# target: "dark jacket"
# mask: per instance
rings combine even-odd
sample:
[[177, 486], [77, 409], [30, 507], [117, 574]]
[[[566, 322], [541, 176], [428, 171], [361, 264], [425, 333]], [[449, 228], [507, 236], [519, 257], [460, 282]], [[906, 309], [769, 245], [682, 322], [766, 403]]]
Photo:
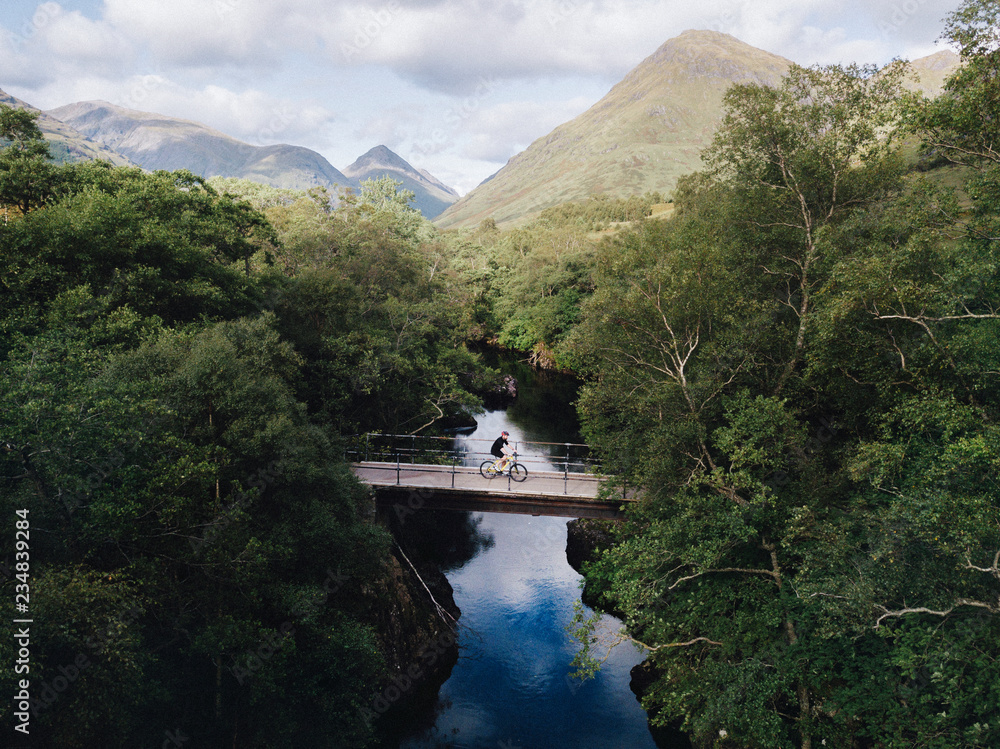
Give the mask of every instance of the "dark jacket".
[[502, 448], [508, 444], [508, 440], [501, 436], [496, 439], [491, 448], [490, 453], [497, 457], [503, 457], [504, 453], [503, 454]]

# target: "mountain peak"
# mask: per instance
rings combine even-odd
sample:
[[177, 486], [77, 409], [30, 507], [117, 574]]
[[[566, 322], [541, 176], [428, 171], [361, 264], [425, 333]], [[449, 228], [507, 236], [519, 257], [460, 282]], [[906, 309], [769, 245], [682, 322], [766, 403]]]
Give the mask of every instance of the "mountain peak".
[[392, 171], [415, 172], [414, 168], [407, 162], [384, 145], [379, 145], [372, 148], [343, 170], [344, 174], [350, 177], [375, 169], [386, 169]]
[[50, 153], [55, 161], [59, 163], [98, 159], [110, 162], [119, 166], [136, 166], [132, 161], [103, 144], [92, 140], [72, 127], [43, 111], [5, 92], [0, 89], [0, 102], [16, 109], [25, 109], [38, 114], [37, 124], [49, 144]]
[[626, 75], [609, 93], [585, 112], [532, 143], [492, 177], [453, 205], [436, 223], [442, 227], [473, 226], [490, 216], [500, 223], [511, 223], [557, 204], [599, 193], [624, 198], [653, 190], [668, 195], [679, 177], [701, 167], [701, 150], [708, 145], [724, 113], [724, 94], [733, 83], [777, 84], [793, 63], [783, 57], [755, 48], [725, 33], [705, 30], [689, 30], [667, 41]]
[[932, 98], [937, 96], [943, 91], [946, 80], [957, 71], [961, 64], [960, 56], [949, 50], [942, 50], [928, 56], [914, 60], [909, 63], [910, 75], [908, 80], [903, 83], [905, 87]]
[[953, 72], [960, 64], [960, 58], [955, 52], [945, 49], [914, 61], [910, 64], [914, 67], [930, 70], [943, 70], [949, 72]]
[[744, 47], [749, 47], [751, 46], [736, 37], [724, 32], [707, 29], [689, 29], [682, 32], [675, 37], [667, 40], [661, 47], [661, 48], [682, 43], [699, 42], [720, 43]]
[[415, 193], [414, 207], [421, 211], [426, 218], [430, 219], [437, 216], [458, 198], [457, 193], [424, 170], [418, 170], [383, 144], [371, 149], [343, 170], [344, 174], [358, 183], [366, 179], [375, 178], [387, 175], [403, 182], [402, 187]]
[[[722, 79], [729, 83], [743, 82], [774, 83], [770, 72], [776, 65], [786, 69], [792, 64], [790, 60], [756, 48], [726, 33], [709, 30], [687, 30], [663, 43], [657, 50], [629, 73], [621, 83], [653, 73], [694, 78]], [[761, 77], [761, 70], [769, 71]]]

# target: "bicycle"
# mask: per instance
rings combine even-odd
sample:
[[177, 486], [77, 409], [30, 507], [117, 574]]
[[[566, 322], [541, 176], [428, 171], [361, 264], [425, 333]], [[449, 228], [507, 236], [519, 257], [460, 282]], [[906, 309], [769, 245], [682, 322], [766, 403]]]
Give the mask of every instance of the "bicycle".
[[480, 467], [480, 472], [483, 477], [489, 479], [506, 474], [513, 480], [517, 482], [522, 482], [527, 478], [528, 472], [524, 466], [516, 462], [517, 453], [513, 452], [506, 466], [503, 470], [496, 467], [499, 460], [487, 460], [482, 463]]

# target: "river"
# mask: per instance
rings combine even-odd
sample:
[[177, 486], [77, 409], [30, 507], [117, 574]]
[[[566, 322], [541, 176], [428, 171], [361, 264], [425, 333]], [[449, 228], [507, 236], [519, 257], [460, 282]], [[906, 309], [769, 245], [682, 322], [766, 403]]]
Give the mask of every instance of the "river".
[[[426, 715], [399, 742], [400, 749], [455, 747], [471, 749], [559, 749], [602, 748], [657, 749], [645, 714], [629, 687], [630, 671], [644, 656], [630, 643], [617, 646], [595, 678], [584, 681], [571, 677], [571, 662], [578, 647], [566, 631], [574, 616], [574, 604], [580, 602], [582, 577], [570, 567], [566, 559], [567, 519], [491, 513], [472, 513], [463, 527], [474, 539], [439, 539], [442, 548], [456, 545], [469, 551], [444, 567], [461, 614], [458, 639], [459, 659]], [[513, 441], [578, 442], [578, 428], [571, 405], [576, 383], [543, 373], [541, 377], [518, 366], [519, 397], [512, 408], [478, 415], [478, 428], [468, 440], [493, 439], [505, 428]], [[605, 644], [620, 627], [619, 620], [604, 614], [600, 627]], [[422, 528], [434, 527], [433, 515], [420, 519]], [[523, 451], [535, 466], [542, 453]], [[661, 747], [689, 746], [686, 741], [665, 743]], [[456, 528], [454, 520], [441, 525]]]

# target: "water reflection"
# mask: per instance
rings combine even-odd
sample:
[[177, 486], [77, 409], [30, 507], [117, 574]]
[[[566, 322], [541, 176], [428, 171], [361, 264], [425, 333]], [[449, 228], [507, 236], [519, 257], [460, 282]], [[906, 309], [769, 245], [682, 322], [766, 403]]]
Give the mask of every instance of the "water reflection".
[[[567, 519], [490, 513], [421, 512], [408, 516], [406, 531], [408, 543], [421, 538], [423, 556], [442, 560], [460, 610], [459, 659], [420, 728], [411, 731], [400, 744], [401, 749], [456, 747], [471, 749], [577, 749], [581, 747], [655, 749], [644, 712], [629, 687], [630, 671], [644, 656], [629, 644], [615, 648], [596, 678], [583, 682], [570, 678], [570, 664], [578, 648], [566, 631], [580, 598], [582, 577], [569, 566], [566, 557]], [[477, 415], [478, 428], [471, 434], [455, 440], [471, 452], [487, 452], [492, 441], [506, 428], [512, 442], [582, 442], [573, 406], [578, 383], [571, 378], [533, 370], [508, 359], [497, 364], [519, 379], [518, 400], [506, 411], [493, 411]], [[520, 454], [530, 469], [561, 469], [559, 448], [521, 445]], [[621, 625], [615, 618], [604, 615], [601, 629], [614, 632]], [[471, 455], [467, 463], [477, 465], [485, 458]]]
[[[506, 429], [509, 433], [509, 443], [518, 453], [518, 461], [525, 465], [528, 471], [563, 471], [567, 460], [569, 472], [586, 472], [590, 466], [588, 449], [576, 443], [570, 443], [569, 439], [562, 441], [555, 441], [550, 433], [541, 433], [512, 420], [509, 411], [485, 411], [477, 416], [477, 427], [471, 434], [455, 436], [455, 449], [465, 454], [464, 465], [477, 466], [485, 459], [490, 458], [489, 451], [493, 441]], [[579, 439], [577, 434], [572, 439]]]
[[[577, 647], [564, 630], [573, 617], [573, 603], [580, 598], [580, 578], [565, 561], [566, 519], [485, 513], [476, 515], [478, 533], [494, 538], [493, 546], [482, 549], [471, 561], [448, 575], [461, 611], [460, 659], [441, 691], [435, 725], [405, 740], [400, 746], [410, 749], [433, 747], [566, 747], [655, 747], [642, 710], [629, 688], [630, 669], [643, 658], [632, 646], [618, 646], [596, 678], [582, 683], [570, 677], [570, 664]], [[609, 628], [618, 625], [614, 618], [604, 617]]]
[[577, 378], [563, 373], [536, 369], [512, 355], [487, 348], [479, 352], [485, 363], [515, 377], [518, 383], [518, 396], [505, 412], [509, 421], [520, 426], [533, 440], [553, 442], [582, 442], [574, 403], [581, 383]]
[[396, 537], [401, 539], [408, 552], [423, 565], [428, 565], [447, 574], [460, 568], [482, 551], [494, 546], [494, 538], [481, 530], [482, 514], [455, 511], [437, 512], [422, 511], [409, 513], [400, 518], [395, 512], [387, 511], [382, 514], [382, 520], [390, 529]]
[[[537, 457], [547, 460], [534, 466], [538, 470], [562, 470], [566, 454], [565, 443], [584, 443], [575, 407], [581, 381], [564, 373], [536, 369], [509, 354], [500, 353], [488, 348], [480, 352], [485, 363], [515, 377], [518, 384], [518, 396], [506, 410], [496, 410], [476, 415], [478, 426], [474, 433], [455, 441], [475, 451], [487, 452], [490, 444], [504, 428], [509, 431], [511, 442], [552, 443], [548, 446], [536, 444], [518, 449], [530, 472]], [[588, 451], [573, 448], [569, 450], [570, 471], [586, 471], [585, 466], [572, 466], [589, 458]], [[484, 459], [481, 454], [476, 465]]]

